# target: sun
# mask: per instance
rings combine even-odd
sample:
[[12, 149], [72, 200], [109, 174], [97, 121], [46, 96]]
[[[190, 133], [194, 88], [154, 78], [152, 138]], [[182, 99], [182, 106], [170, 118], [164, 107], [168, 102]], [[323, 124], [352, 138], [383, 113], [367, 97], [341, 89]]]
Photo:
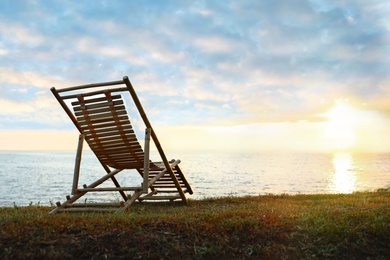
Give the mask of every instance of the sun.
[[334, 107], [324, 115], [328, 120], [325, 124], [325, 138], [330, 148], [340, 150], [350, 149], [356, 144], [357, 140], [356, 125], [358, 121], [358, 111], [344, 102], [340, 101], [337, 101]]

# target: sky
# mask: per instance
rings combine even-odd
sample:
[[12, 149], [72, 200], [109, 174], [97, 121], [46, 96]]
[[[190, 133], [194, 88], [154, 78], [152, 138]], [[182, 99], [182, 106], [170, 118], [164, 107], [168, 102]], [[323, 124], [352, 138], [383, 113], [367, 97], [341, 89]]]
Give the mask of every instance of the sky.
[[77, 146], [78, 133], [50, 92], [52, 86], [59, 88], [104, 81], [118, 80], [128, 75], [164, 148], [169, 150], [208, 151], [262, 151], [267, 150], [310, 151], [328, 151], [390, 152], [390, 2], [386, 0], [352, 0], [334, 1], [330, 0], [198, 1], [37, 1], [1, 0], [0, 5], [0, 150], [74, 150]]

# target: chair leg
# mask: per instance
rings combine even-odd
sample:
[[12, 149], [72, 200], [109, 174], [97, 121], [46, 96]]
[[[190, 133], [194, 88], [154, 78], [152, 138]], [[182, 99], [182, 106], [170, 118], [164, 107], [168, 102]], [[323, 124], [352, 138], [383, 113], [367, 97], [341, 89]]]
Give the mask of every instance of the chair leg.
[[126, 201], [123, 206], [124, 207], [119, 208], [116, 212], [116, 213], [125, 211], [126, 210], [143, 194], [143, 190], [138, 190], [140, 191], [136, 191], [131, 198]]
[[77, 152], [75, 162], [74, 175], [72, 189], [71, 194], [73, 195], [75, 194], [78, 187], [79, 176], [80, 170], [81, 161], [82, 157], [82, 153], [84, 138], [84, 134], [80, 134], [79, 136]]
[[150, 138], [151, 130], [150, 128], [146, 128], [145, 132], [145, 136], [144, 155], [144, 162], [143, 181], [143, 193], [147, 193], [148, 192], [149, 182], [149, 162], [150, 144]]

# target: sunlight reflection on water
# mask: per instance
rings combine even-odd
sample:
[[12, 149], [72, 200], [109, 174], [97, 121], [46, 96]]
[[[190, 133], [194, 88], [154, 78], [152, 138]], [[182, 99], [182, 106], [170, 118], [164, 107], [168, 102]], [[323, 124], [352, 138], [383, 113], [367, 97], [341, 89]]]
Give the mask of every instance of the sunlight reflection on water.
[[354, 163], [352, 155], [348, 153], [336, 153], [333, 157], [333, 162], [334, 172], [332, 177], [332, 181], [330, 185], [330, 191], [334, 193], [349, 193], [353, 192], [355, 187], [357, 176], [354, 167]]

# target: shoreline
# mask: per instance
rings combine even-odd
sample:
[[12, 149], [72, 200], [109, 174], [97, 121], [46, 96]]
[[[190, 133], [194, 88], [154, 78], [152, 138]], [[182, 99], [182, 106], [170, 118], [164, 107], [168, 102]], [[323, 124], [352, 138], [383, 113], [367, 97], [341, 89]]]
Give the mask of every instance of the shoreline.
[[[355, 191], [347, 193], [335, 193], [337, 192], [329, 193], [302, 193], [298, 192], [294, 193], [276, 193], [254, 194], [247, 194], [243, 195], [233, 194], [223, 196], [214, 196], [206, 197], [208, 196], [200, 197], [191, 195], [186, 198], [190, 201], [195, 201], [214, 200], [230, 198], [254, 197], [269, 196], [297, 196], [301, 195], [306, 196], [310, 196], [325, 195], [323, 196], [332, 195], [351, 195], [361, 193], [367, 193], [386, 192], [390, 192], [390, 187], [388, 188], [379, 188], [368, 190], [359, 191]], [[35, 207], [45, 207], [52, 208], [56, 207], [54, 201], [50, 201], [49, 203], [41, 203], [40, 201], [35, 203], [31, 202], [27, 204], [18, 204], [15, 202], [10, 202], [8, 206], [6, 205], [0, 205], [0, 209], [3, 208], [12, 208]], [[116, 200], [111, 202], [117, 202]], [[138, 203], [140, 202], [135, 202]]]

